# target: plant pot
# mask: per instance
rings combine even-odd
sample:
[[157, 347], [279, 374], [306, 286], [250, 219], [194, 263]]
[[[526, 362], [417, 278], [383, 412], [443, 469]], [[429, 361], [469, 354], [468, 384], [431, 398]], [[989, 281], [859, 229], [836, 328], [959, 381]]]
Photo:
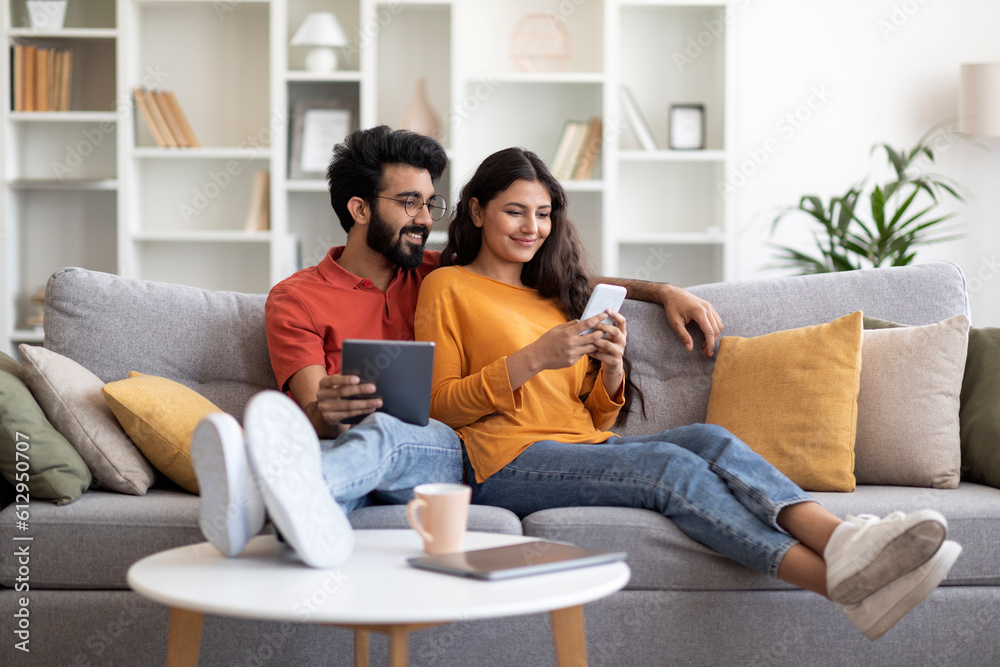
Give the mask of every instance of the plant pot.
[[59, 30], [63, 27], [67, 3], [66, 0], [27, 0], [26, 4], [30, 22], [32, 28], [43, 30]]

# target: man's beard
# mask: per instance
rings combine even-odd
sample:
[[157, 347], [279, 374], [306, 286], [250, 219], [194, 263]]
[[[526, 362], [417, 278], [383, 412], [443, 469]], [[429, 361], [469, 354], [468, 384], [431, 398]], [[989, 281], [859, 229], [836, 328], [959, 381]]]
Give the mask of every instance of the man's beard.
[[[379, 253], [404, 270], [414, 269], [421, 264], [423, 251], [428, 232], [426, 228], [418, 225], [406, 225], [398, 232], [373, 209], [367, 232], [366, 240], [369, 247]], [[403, 239], [404, 234], [411, 233], [419, 233], [423, 239], [418, 247]]]

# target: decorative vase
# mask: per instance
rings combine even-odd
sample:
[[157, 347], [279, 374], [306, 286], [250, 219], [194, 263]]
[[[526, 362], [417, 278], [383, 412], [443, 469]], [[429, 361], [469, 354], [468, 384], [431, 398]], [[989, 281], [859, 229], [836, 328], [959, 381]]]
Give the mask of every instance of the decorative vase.
[[417, 80], [416, 91], [414, 97], [405, 112], [402, 119], [401, 128], [437, 139], [440, 134], [440, 123], [434, 109], [430, 104], [426, 89], [426, 79], [422, 77]]
[[26, 4], [30, 23], [32, 28], [43, 30], [59, 30], [63, 28], [67, 3], [66, 0], [27, 0]]

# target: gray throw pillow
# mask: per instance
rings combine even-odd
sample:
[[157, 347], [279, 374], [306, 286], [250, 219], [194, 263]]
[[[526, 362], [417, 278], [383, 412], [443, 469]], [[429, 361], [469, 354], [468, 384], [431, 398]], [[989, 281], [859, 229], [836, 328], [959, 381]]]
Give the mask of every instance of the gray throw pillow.
[[35, 346], [21, 345], [19, 349], [23, 362], [26, 383], [50, 421], [82, 457], [97, 483], [110, 490], [135, 495], [144, 495], [155, 478], [154, 470], [120, 425], [105, 400], [101, 391], [104, 384], [98, 377], [76, 362], [49, 350]]
[[77, 498], [89, 487], [92, 478], [89, 470], [82, 459], [69, 443], [50, 423], [23, 381], [24, 374], [21, 365], [8, 355], [0, 352], [0, 472], [6, 480], [12, 484], [19, 495], [27, 491], [31, 498], [49, 500], [59, 504], [71, 502]]
[[966, 359], [969, 322], [964, 314], [934, 324], [918, 327], [871, 329], [864, 331], [861, 380], [858, 398], [858, 426], [855, 447], [855, 473], [858, 483], [915, 486], [939, 488], [956, 488], [960, 479], [961, 455], [959, 420], [960, 399]]

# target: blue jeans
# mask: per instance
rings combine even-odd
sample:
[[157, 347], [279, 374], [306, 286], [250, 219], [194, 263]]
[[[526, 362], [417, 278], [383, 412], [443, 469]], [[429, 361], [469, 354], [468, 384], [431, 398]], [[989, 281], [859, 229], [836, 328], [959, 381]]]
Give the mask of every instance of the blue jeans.
[[574, 506], [610, 506], [652, 509], [671, 519], [684, 534], [752, 569], [774, 575], [784, 555], [797, 541], [777, 525], [777, 515], [785, 506], [813, 500], [773, 466], [724, 428], [715, 425], [695, 424], [652, 435], [622, 438], [614, 437], [601, 444], [568, 444], [551, 441], [535, 442], [508, 465], [481, 484], [476, 483], [467, 455], [464, 459], [467, 479], [473, 480], [473, 503], [504, 507], [523, 517], [538, 510]]
[[323, 474], [331, 493], [346, 512], [372, 503], [371, 493], [383, 502], [404, 503], [412, 498], [412, 488], [418, 484], [440, 482], [462, 483], [462, 457], [459, 439], [452, 429], [433, 419], [426, 427], [414, 426], [377, 411], [335, 439], [320, 441]]

